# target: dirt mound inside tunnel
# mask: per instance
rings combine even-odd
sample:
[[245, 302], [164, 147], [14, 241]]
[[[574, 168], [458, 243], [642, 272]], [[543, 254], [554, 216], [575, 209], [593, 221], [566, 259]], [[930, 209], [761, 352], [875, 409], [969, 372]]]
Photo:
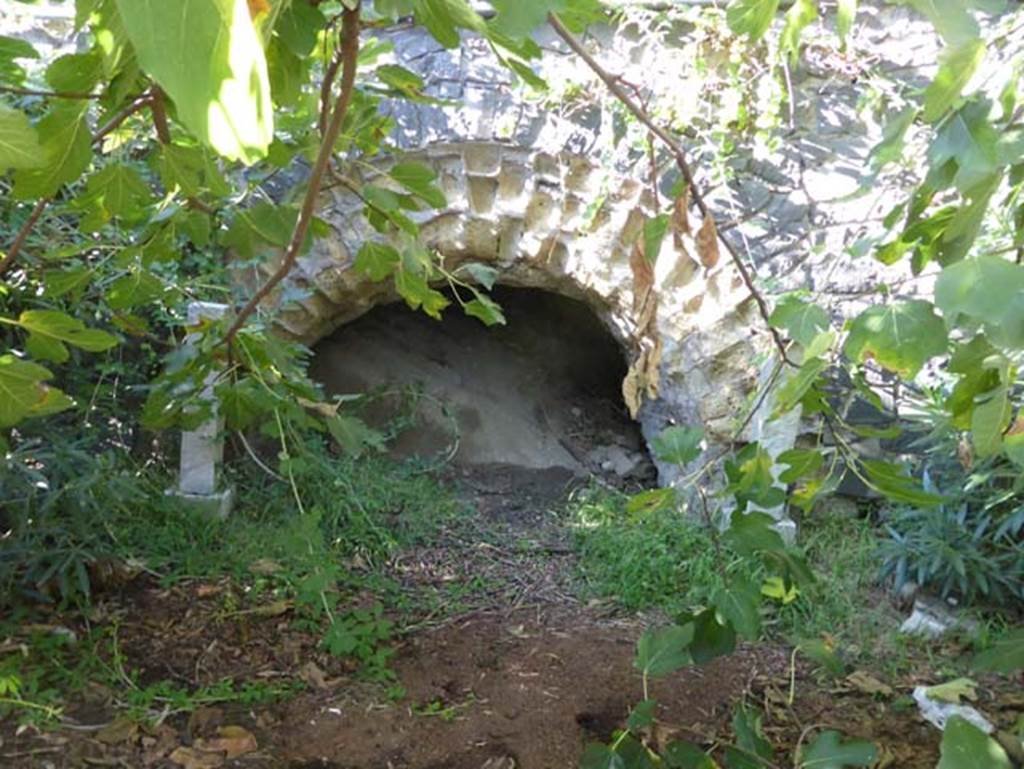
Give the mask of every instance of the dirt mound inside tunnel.
[[656, 476], [638, 426], [629, 416], [621, 397], [621, 383], [627, 369], [622, 349], [596, 316], [581, 302], [541, 290], [498, 286], [491, 295], [502, 307], [508, 324], [489, 328], [452, 306], [439, 322], [400, 303], [381, 305], [317, 344], [311, 373], [331, 395], [368, 392], [373, 394], [363, 416], [376, 427], [404, 424], [392, 447], [399, 456], [450, 457], [458, 467], [506, 465], [531, 469], [564, 468], [578, 475], [594, 473], [620, 483], [647, 482]]

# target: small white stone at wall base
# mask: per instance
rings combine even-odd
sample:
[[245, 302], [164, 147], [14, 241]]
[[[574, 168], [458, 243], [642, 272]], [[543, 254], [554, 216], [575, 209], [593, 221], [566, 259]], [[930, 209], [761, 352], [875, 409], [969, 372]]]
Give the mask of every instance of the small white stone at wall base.
[[227, 518], [232, 509], [234, 501], [234, 490], [231, 486], [220, 491], [208, 494], [197, 494], [184, 492], [178, 489], [168, 489], [166, 495], [176, 498], [192, 508], [216, 518], [223, 520]]
[[924, 598], [917, 598], [914, 602], [913, 610], [910, 616], [901, 624], [900, 633], [933, 639], [938, 638], [955, 629], [973, 630], [976, 624], [972, 621], [957, 616], [947, 609], [941, 602]]
[[913, 692], [913, 697], [921, 713], [922, 718], [941, 730], [945, 728], [947, 722], [953, 716], [958, 716], [966, 720], [986, 733], [991, 734], [994, 730], [994, 726], [977, 710], [970, 706], [950, 703], [931, 698], [928, 693], [928, 687], [922, 686], [916, 686]]

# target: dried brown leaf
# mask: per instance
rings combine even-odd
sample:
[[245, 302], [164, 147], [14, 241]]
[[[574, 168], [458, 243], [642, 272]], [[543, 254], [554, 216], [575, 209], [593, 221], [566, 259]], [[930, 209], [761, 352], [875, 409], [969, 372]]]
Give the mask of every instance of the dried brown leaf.
[[258, 747], [257, 741], [254, 735], [243, 727], [235, 725], [230, 725], [219, 728], [216, 737], [195, 740], [195, 747], [203, 751], [225, 753], [227, 760], [256, 751]]
[[633, 308], [635, 313], [639, 313], [646, 303], [651, 292], [654, 281], [654, 273], [653, 266], [648, 260], [644, 252], [643, 239], [638, 237], [631, 251], [629, 260], [633, 278]]
[[109, 745], [114, 745], [132, 741], [139, 735], [139, 723], [128, 718], [123, 717], [115, 720], [96, 733], [95, 738], [102, 743]]
[[225, 758], [223, 753], [203, 751], [192, 747], [180, 746], [173, 751], [168, 758], [171, 762], [180, 766], [184, 769], [217, 769], [224, 764]]
[[892, 688], [869, 673], [858, 670], [847, 676], [846, 681], [852, 686], [863, 693], [874, 695], [890, 696], [894, 693]]
[[673, 229], [676, 233], [689, 235], [692, 232], [688, 216], [689, 194], [689, 187], [687, 184], [674, 202], [672, 218], [672, 225]]
[[696, 236], [696, 245], [700, 262], [707, 269], [711, 269], [719, 262], [719, 253], [717, 229], [713, 218], [709, 213], [705, 218]]

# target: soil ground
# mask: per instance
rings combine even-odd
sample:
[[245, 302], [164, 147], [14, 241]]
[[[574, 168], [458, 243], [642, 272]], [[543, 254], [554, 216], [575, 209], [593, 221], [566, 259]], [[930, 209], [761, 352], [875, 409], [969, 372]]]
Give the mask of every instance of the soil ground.
[[[565, 530], [548, 511], [579, 481], [569, 472], [496, 466], [454, 471], [465, 498], [477, 507], [480, 528], [475, 534], [455, 533], [434, 545], [399, 555], [384, 567], [415, 597], [429, 586], [472, 584], [456, 609], [426, 610], [397, 642], [391, 665], [401, 692], [361, 679], [354, 665], [326, 654], [319, 646], [320, 635], [297, 628], [289, 605], [249, 605], [235, 582], [183, 582], [167, 589], [141, 578], [97, 603], [89, 618], [53, 616], [52, 621], [81, 634], [86, 623], [115, 629], [120, 658], [111, 663], [139, 675], [123, 689], [94, 687], [65, 711], [62, 727], [44, 731], [30, 729], [16, 735], [13, 723], [0, 724], [0, 766], [12, 769], [58, 769], [93, 766], [205, 769], [240, 767], [261, 769], [566, 769], [576, 766], [587, 741], [608, 741], [642, 697], [640, 679], [632, 664], [635, 640], [655, 618], [623, 614], [608, 603], [582, 601], [573, 580], [573, 554]], [[919, 719], [913, 706], [899, 705], [915, 681], [888, 682], [894, 689], [884, 698], [856, 681], [825, 679], [780, 644], [745, 646], [705, 667], [686, 669], [652, 683], [651, 696], [658, 700], [658, 727], [647, 737], [654, 745], [680, 737], [707, 747], [730, 737], [732, 709], [743, 700], [765, 711], [765, 731], [784, 766], [807, 728], [833, 728], [875, 741], [882, 753], [879, 766], [930, 769], [937, 763], [939, 732]], [[122, 718], [117, 707], [128, 689], [167, 680], [196, 690], [228, 677], [241, 681], [304, 681], [304, 688], [286, 700], [264, 704], [204, 706], [188, 714], [170, 706], [147, 724]], [[1023, 704], [1009, 681], [984, 681], [979, 692], [989, 712], [1001, 702], [1000, 718], [1010, 723]], [[241, 753], [233, 758], [207, 748], [219, 746]]]

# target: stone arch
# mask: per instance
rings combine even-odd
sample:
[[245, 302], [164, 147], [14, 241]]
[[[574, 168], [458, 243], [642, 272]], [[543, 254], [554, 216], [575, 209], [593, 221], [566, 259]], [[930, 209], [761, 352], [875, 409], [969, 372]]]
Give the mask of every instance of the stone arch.
[[[635, 179], [615, 177], [577, 153], [550, 153], [493, 141], [439, 143], [402, 157], [431, 165], [448, 200], [446, 209], [418, 214], [423, 243], [442, 255], [450, 269], [467, 260], [487, 263], [498, 271], [499, 283], [543, 289], [584, 302], [619, 341], [632, 365], [623, 390], [648, 442], [668, 424], [701, 424], [713, 446], [729, 439], [756, 383], [764, 333], [756, 333], [755, 310], [734, 266], [724, 260], [707, 268], [698, 262], [693, 241], [687, 232], [666, 236], [654, 267], [652, 292], [638, 292], [630, 257], [650, 206], [644, 185]], [[377, 237], [361, 217], [362, 201], [341, 186], [324, 191], [317, 214], [330, 224], [334, 235], [320, 239], [302, 259], [271, 305], [297, 293], [304, 298], [277, 308], [277, 324], [288, 335], [309, 345], [377, 305], [397, 298], [389, 282], [375, 283], [350, 268], [357, 250], [366, 239]], [[379, 170], [368, 172], [362, 180], [387, 185]], [[660, 466], [662, 481], [672, 480], [673, 468]]]

